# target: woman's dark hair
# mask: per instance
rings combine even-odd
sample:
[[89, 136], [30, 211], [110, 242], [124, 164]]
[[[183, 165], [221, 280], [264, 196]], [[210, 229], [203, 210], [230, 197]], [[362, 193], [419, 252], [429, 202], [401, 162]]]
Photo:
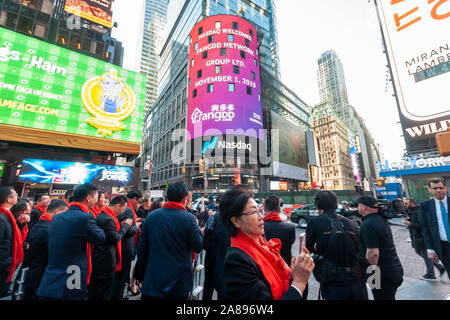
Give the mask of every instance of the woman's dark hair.
[[231, 238], [232, 237], [236, 236], [237, 229], [231, 221], [231, 217], [237, 217], [241, 216], [250, 198], [254, 198], [251, 190], [241, 185], [239, 185], [234, 187], [223, 195], [220, 200], [219, 209], [220, 218], [223, 224], [226, 228]]
[[20, 215], [27, 209], [27, 202], [23, 201], [19, 201], [21, 202], [18, 202], [14, 205], [12, 206], [10, 210], [15, 219], [17, 220]]
[[333, 192], [325, 190], [321, 191], [319, 191], [315, 196], [315, 204], [318, 209], [324, 209], [322, 210], [333, 209], [337, 209], [338, 207], [338, 200], [336, 194]]
[[152, 212], [154, 210], [158, 209], [162, 207], [162, 199], [160, 198], [158, 199], [157, 199], [153, 201], [152, 202], [150, 207], [148, 213]]

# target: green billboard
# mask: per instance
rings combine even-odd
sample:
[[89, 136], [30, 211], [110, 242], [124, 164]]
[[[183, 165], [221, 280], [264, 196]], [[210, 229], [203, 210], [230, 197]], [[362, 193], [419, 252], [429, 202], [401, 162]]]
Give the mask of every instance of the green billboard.
[[88, 136], [137, 143], [141, 143], [145, 98], [145, 76], [90, 57], [5, 29], [0, 27], [0, 124], [4, 124], [84, 136]]

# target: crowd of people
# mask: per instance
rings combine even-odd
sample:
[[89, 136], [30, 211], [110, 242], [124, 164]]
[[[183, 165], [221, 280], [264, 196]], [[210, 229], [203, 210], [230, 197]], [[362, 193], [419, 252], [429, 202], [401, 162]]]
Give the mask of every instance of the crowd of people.
[[[202, 299], [211, 300], [216, 290], [218, 300], [306, 300], [308, 296], [308, 282], [312, 273], [320, 285], [319, 298], [327, 300], [368, 300], [368, 283], [375, 300], [394, 300], [397, 290], [403, 281], [403, 269], [395, 247], [391, 229], [376, 199], [363, 195], [356, 200], [359, 223], [338, 212], [338, 199], [332, 191], [318, 191], [314, 200], [320, 214], [309, 222], [298, 253], [291, 252], [296, 238], [295, 225], [286, 222], [280, 217], [282, 200], [272, 194], [259, 204], [250, 190], [242, 185], [236, 186], [216, 199], [210, 197], [208, 205], [203, 196], [197, 208], [191, 208], [192, 194], [184, 183], [175, 183], [168, 186], [165, 199], [144, 198], [138, 189], [109, 199], [104, 192], [87, 183], [67, 192], [63, 200], [51, 200], [48, 194], [38, 194], [33, 201], [18, 201], [18, 195], [12, 187], [0, 187], [0, 297], [12, 295], [12, 299], [37, 300], [120, 300], [139, 295], [142, 300], [190, 300], [192, 296], [195, 255], [205, 249], [205, 275]], [[421, 279], [430, 281], [437, 280], [433, 267], [438, 269], [442, 278], [450, 266], [450, 234], [447, 189], [442, 180], [430, 180], [428, 188], [433, 197], [419, 205], [411, 198], [404, 199], [409, 217], [403, 223], [409, 228], [413, 247], [426, 263], [427, 272]]]

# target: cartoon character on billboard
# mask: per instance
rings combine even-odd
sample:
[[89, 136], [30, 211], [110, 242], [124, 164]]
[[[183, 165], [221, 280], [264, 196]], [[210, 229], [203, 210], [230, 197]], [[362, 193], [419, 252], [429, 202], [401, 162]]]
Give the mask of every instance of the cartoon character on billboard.
[[113, 67], [110, 71], [103, 74], [99, 77], [92, 78], [85, 83], [82, 89], [82, 102], [87, 111], [95, 117], [87, 120], [89, 124], [98, 129], [98, 132], [103, 134], [103, 136], [110, 135], [116, 131], [124, 130], [126, 126], [120, 122], [126, 119], [134, 112], [136, 100], [134, 92], [131, 89], [117, 74], [117, 72]]

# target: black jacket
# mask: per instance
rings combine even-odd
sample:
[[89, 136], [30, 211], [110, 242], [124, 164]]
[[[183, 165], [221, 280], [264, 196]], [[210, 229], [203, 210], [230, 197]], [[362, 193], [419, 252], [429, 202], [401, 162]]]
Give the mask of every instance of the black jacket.
[[149, 212], [150, 211], [145, 209], [142, 207], [143, 206], [139, 207], [136, 213], [136, 215], [140, 218], [141, 218], [145, 219], [147, 215]]
[[106, 270], [104, 271], [114, 270], [117, 264], [117, 251], [116, 246], [119, 241], [123, 238], [126, 233], [131, 227], [127, 224], [121, 225], [120, 231], [117, 231], [115, 223], [113, 219], [108, 214], [101, 212], [96, 218], [97, 226], [104, 231], [105, 235], [105, 241], [103, 244], [95, 245], [92, 254], [92, 271], [97, 273]]
[[44, 220], [39, 220], [37, 222], [27, 236], [27, 240], [30, 246], [28, 250], [25, 251], [23, 264], [22, 268], [30, 267], [25, 276], [25, 287], [35, 292], [39, 286], [41, 280], [47, 266], [49, 254], [48, 251], [48, 243], [50, 232], [51, 222]]
[[422, 233], [421, 228], [421, 226], [419, 221], [419, 217], [421, 213], [420, 208], [418, 205], [417, 207], [409, 209], [408, 210], [410, 225], [408, 228], [410, 233], [412, 247], [418, 250], [426, 250], [425, 243]]
[[[135, 235], [139, 232], [139, 228], [133, 223], [131, 227], [127, 230], [126, 234], [123, 236], [122, 241], [122, 258], [125, 257], [134, 257], [135, 251]], [[118, 216], [117, 217], [120, 223], [128, 218], [133, 220], [134, 216], [133, 211], [129, 208], [127, 208], [123, 213]]]
[[13, 231], [11, 223], [6, 215], [0, 212], [0, 272], [8, 272], [7, 268], [8, 269], [12, 262], [12, 247]]
[[[257, 264], [247, 253], [240, 249], [235, 247], [228, 248], [225, 260], [225, 270], [224, 275], [226, 290], [226, 300], [273, 300], [270, 285], [263, 275], [262, 271]], [[294, 288], [290, 286], [286, 293], [282, 296], [281, 300], [302, 300], [302, 295]]]
[[292, 246], [295, 241], [295, 225], [288, 223], [276, 221], [265, 221], [264, 226], [265, 238], [268, 240], [276, 238], [281, 241], [281, 249], [280, 254], [287, 264], [290, 265], [292, 256]]
[[30, 222], [29, 220], [28, 227], [30, 231], [34, 225], [39, 221], [40, 217], [43, 213], [38, 209], [37, 208], [33, 208], [31, 211], [30, 218]]

